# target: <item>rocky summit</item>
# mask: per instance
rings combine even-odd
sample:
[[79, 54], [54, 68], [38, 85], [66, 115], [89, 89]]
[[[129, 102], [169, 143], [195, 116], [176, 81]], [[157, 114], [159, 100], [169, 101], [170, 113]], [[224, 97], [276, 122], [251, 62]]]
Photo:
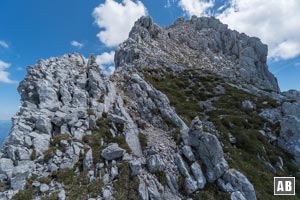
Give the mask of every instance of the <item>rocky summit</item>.
[[[35, 65], [27, 68], [27, 75], [18, 88], [21, 98], [21, 106], [13, 121], [11, 132], [1, 148], [0, 159], [0, 199], [30, 200], [63, 199], [103, 199], [107, 200], [130, 199], [152, 200], [207, 199], [255, 200], [282, 199], [273, 196], [273, 176], [296, 176], [296, 185], [300, 183], [300, 92], [293, 90], [286, 92], [280, 92], [276, 78], [268, 71], [267, 60], [267, 47], [258, 39], [231, 30], [215, 18], [193, 17], [189, 21], [180, 18], [167, 28], [159, 27], [150, 17], [142, 17], [136, 22], [127, 39], [116, 49], [115, 58], [116, 71], [110, 76], [105, 75], [99, 68], [93, 55], [87, 59], [77, 53], [41, 60]], [[299, 199], [299, 190], [297, 195], [285, 199]]]

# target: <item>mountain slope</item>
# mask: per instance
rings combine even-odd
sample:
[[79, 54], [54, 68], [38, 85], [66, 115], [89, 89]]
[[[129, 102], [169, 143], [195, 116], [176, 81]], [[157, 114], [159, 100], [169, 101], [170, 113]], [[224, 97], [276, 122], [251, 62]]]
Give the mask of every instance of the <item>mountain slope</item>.
[[[296, 176], [296, 185], [299, 184], [299, 159], [300, 92], [294, 91], [280, 93], [276, 79], [268, 70], [266, 65], [267, 47], [256, 38], [252, 38], [229, 29], [214, 18], [193, 18], [187, 21], [179, 18], [171, 27], [163, 28], [155, 24], [150, 17], [142, 17], [135, 24], [127, 40], [118, 47], [115, 55], [116, 71], [110, 78], [101, 72], [92, 55], [89, 60], [78, 54], [71, 54], [39, 61], [37, 65], [28, 68], [28, 73], [18, 88], [21, 98], [22, 107], [13, 120], [13, 127], [8, 139], [1, 150], [0, 167], [1, 199], [188, 199], [244, 199], [248, 200], [261, 199], [281, 199], [273, 195], [273, 176]], [[285, 199], [299, 199], [299, 196], [290, 196]]]

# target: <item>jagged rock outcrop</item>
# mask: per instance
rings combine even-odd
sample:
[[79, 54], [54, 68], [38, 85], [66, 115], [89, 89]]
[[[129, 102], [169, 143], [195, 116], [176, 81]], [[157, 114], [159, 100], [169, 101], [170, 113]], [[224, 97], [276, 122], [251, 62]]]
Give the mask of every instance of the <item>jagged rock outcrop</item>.
[[141, 17], [135, 24], [129, 35], [129, 38], [117, 48], [115, 56], [115, 63], [118, 71], [125, 67], [142, 68], [158, 68], [162, 67], [167, 68], [172, 68], [177, 70], [181, 70], [185, 68], [200, 68], [210, 70], [223, 76], [227, 76], [232, 79], [245, 82], [268, 89], [279, 91], [277, 80], [269, 71], [266, 63], [268, 50], [267, 45], [262, 44], [260, 40], [228, 29], [227, 25], [223, 24], [218, 20], [214, 18], [208, 18], [202, 17], [198, 18], [194, 16], [191, 20], [186, 21], [181, 17], [173, 24], [167, 28], [163, 28], [155, 24], [150, 17]]
[[[0, 168], [0, 199], [10, 199], [14, 196], [21, 198], [24, 193], [35, 199], [45, 197], [61, 199], [140, 199], [144, 200], [163, 199], [222, 199], [243, 200], [268, 199], [273, 194], [261, 190], [255, 170], [266, 171], [262, 176], [274, 176], [279, 169], [284, 174], [296, 174], [289, 166], [300, 163], [299, 138], [299, 92], [295, 91], [280, 93], [276, 79], [268, 70], [266, 65], [267, 47], [259, 40], [231, 30], [214, 18], [194, 17], [190, 20], [179, 19], [171, 26], [163, 28], [155, 24], [150, 17], [142, 17], [134, 25], [127, 40], [118, 46], [115, 56], [116, 71], [110, 78], [101, 72], [93, 56], [87, 59], [76, 53], [39, 61], [37, 65], [28, 67], [28, 73], [18, 88], [21, 98], [21, 109], [14, 118], [11, 133], [1, 149]], [[295, 157], [292, 162], [285, 152], [291, 154]], [[257, 196], [256, 190], [260, 190]], [[278, 146], [286, 152], [281, 151]]]

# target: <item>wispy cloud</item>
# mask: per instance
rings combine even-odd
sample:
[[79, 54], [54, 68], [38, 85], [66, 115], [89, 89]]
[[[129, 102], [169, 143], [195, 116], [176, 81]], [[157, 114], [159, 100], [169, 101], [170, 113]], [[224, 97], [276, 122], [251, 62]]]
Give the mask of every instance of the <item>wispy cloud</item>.
[[147, 14], [147, 10], [141, 1], [123, 0], [121, 4], [116, 1], [112, 0], [107, 0], [94, 9], [93, 13], [94, 19], [95, 17], [95, 22], [101, 30], [97, 35], [100, 41], [108, 47], [114, 47], [125, 40], [127, 38], [130, 31], [136, 20], [142, 16]]
[[2, 61], [1, 59], [0, 61], [0, 82], [7, 83], [15, 83], [16, 81], [11, 80], [9, 77], [10, 73], [5, 70], [8, 69], [11, 65], [12, 64]]
[[294, 66], [300, 66], [300, 62], [296, 63], [295, 62]]
[[73, 41], [72, 40], [70, 44], [75, 47], [81, 48], [85, 45], [84, 44], [74, 40]]
[[0, 40], [0, 46], [4, 47], [5, 48], [9, 48], [9, 45], [7, 44], [8, 43], [2, 40]]

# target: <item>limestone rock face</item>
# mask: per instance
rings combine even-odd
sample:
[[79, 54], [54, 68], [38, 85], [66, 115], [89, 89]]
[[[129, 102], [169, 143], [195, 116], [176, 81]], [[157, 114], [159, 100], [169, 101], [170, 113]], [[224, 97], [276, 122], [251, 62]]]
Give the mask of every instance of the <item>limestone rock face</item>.
[[198, 18], [194, 16], [191, 20], [184, 21], [181, 17], [173, 24], [169, 27], [163, 28], [154, 23], [150, 17], [142, 17], [136, 22], [129, 35], [129, 38], [116, 49], [115, 60], [117, 71], [125, 68], [123, 67], [146, 68], [144, 67], [157, 68], [162, 66], [180, 70], [184, 68], [203, 68], [218, 73], [223, 76], [229, 77], [232, 79], [245, 82], [276, 91], [280, 90], [279, 89], [276, 78], [269, 72], [266, 64], [268, 48], [258, 38], [250, 37], [242, 33], [228, 29], [227, 25], [223, 24], [218, 20], [213, 18], [202, 17]]
[[282, 119], [281, 124], [281, 131], [280, 136], [278, 141], [278, 145], [285, 150], [295, 156], [295, 160], [298, 165], [300, 165], [300, 118], [295, 116], [287, 116]]
[[209, 133], [204, 132], [202, 129], [201, 123], [198, 117], [193, 120], [191, 124], [191, 128], [189, 133], [189, 137], [188, 141], [191, 141], [190, 144], [192, 147], [196, 149], [199, 156], [201, 160], [202, 160], [206, 167], [206, 177], [208, 181], [209, 182], [213, 182], [223, 175], [224, 173], [228, 168], [228, 164], [226, 160], [224, 159], [224, 155], [223, 150], [216, 136], [213, 135]]

